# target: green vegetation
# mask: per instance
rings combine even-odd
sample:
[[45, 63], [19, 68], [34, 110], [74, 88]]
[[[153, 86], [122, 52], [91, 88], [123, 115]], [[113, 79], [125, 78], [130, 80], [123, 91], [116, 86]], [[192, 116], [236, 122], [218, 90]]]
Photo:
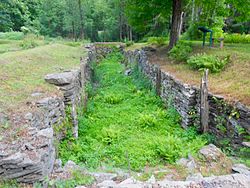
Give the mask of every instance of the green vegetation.
[[224, 34], [225, 42], [228, 43], [250, 43], [250, 34], [236, 34], [238, 33], [232, 34], [226, 34], [228, 33]]
[[15, 180], [11, 180], [7, 181], [0, 180], [0, 187], [3, 188], [21, 188], [21, 185], [16, 182]]
[[197, 69], [200, 71], [202, 71], [206, 69], [208, 69], [213, 73], [217, 73], [221, 71], [225, 66], [225, 65], [229, 63], [230, 57], [230, 56], [225, 57], [227, 58], [221, 59], [217, 57], [212, 55], [202, 54], [197, 54], [195, 55], [190, 57], [187, 61], [188, 65], [190, 65], [192, 68]]
[[157, 45], [161, 46], [165, 44], [168, 44], [168, 39], [169, 41], [168, 37], [148, 37], [147, 42], [148, 44], [153, 45]]
[[0, 32], [0, 39], [3, 40], [1, 39], [8, 40], [22, 40], [24, 37], [24, 33], [20, 32]]
[[[209, 90], [216, 94], [223, 95], [227, 100], [231, 101], [235, 101], [236, 99], [249, 106], [250, 104], [250, 77], [248, 76], [250, 73], [249, 65], [250, 53], [250, 44], [225, 44], [223, 49], [219, 49], [218, 44], [213, 48], [201, 48], [203, 42], [199, 41], [191, 41], [192, 45], [193, 51], [190, 55], [195, 57], [199, 54], [207, 54], [204, 56], [213, 56], [213, 59], [217, 57], [220, 61], [230, 57], [230, 63], [227, 63], [225, 67], [217, 74], [209, 74]], [[169, 63], [171, 62], [167, 56], [166, 58], [166, 50], [159, 49], [159, 51], [157, 59], [152, 59], [152, 63], [158, 63], [162, 65], [162, 69], [165, 70], [184, 82], [187, 83], [198, 86], [200, 86], [201, 72], [196, 69], [191, 69], [189, 64], [185, 62], [177, 63]], [[136, 47], [130, 46], [131, 50]], [[138, 43], [136, 45], [141, 47]]]
[[100, 63], [96, 65], [96, 78], [99, 84], [94, 95], [91, 95], [85, 115], [79, 119], [79, 137], [76, 141], [73, 137], [69, 137], [62, 141], [59, 147], [59, 154], [61, 159], [65, 162], [71, 160], [84, 165], [89, 168], [96, 168], [106, 164], [113, 166], [135, 170], [140, 170], [146, 166], [155, 166], [161, 164], [173, 163], [181, 157], [185, 157], [189, 154], [194, 154], [206, 143], [206, 139], [198, 135], [195, 129], [191, 128], [186, 131], [182, 129], [179, 123], [180, 118], [176, 111], [172, 108], [165, 109], [161, 101], [150, 88], [150, 83], [144, 79], [139, 71], [134, 68], [133, 77], [128, 77], [123, 74], [125, 67], [119, 63], [122, 57], [119, 53], [111, 55]]
[[[7, 110], [23, 111], [24, 109], [18, 108], [21, 106], [24, 108], [27, 101], [38, 100], [39, 97], [31, 97], [31, 94], [37, 92], [42, 94], [41, 97], [47, 96], [48, 92], [53, 93], [58, 93], [55, 88], [45, 83], [44, 78], [46, 74], [77, 68], [79, 65], [79, 58], [84, 55], [84, 52], [80, 46], [74, 47], [63, 44], [67, 42], [62, 41], [50, 43], [46, 45], [46, 41], [42, 40], [42, 38], [32, 38], [34, 37], [27, 34], [23, 40], [0, 40], [0, 42], [6, 43], [0, 46], [0, 66], [1, 66], [0, 73], [1, 86], [0, 89], [0, 111]], [[33, 41], [40, 46], [31, 49], [23, 50], [23, 48], [28, 48], [33, 47]]]
[[181, 61], [186, 61], [191, 53], [192, 51], [192, 49], [191, 44], [185, 42], [181, 42], [181, 40], [177, 45], [170, 50], [169, 53], [170, 58], [174, 59], [175, 60], [180, 62]]

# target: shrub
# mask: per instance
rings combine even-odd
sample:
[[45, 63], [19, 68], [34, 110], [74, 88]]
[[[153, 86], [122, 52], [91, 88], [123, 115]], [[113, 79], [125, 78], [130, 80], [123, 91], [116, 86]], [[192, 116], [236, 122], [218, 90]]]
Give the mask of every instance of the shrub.
[[188, 43], [180, 42], [170, 50], [169, 55], [171, 59], [178, 61], [185, 61], [187, 60], [189, 56], [192, 51], [192, 48], [190, 44]]
[[20, 32], [0, 32], [0, 39], [16, 40], [22, 40], [24, 37], [24, 33]]
[[221, 71], [229, 61], [230, 57], [230, 56], [225, 57], [224, 59], [220, 59], [219, 57], [211, 55], [203, 54], [199, 54], [192, 56], [187, 60], [188, 66], [189, 64], [192, 68], [200, 70], [209, 69], [212, 73], [216, 73]]
[[72, 47], [78, 47], [82, 45], [82, 42], [75, 42], [71, 41], [73, 42], [66, 42], [65, 44]]
[[125, 43], [127, 47], [131, 46], [135, 43], [132, 41], [126, 41]]
[[157, 120], [155, 116], [151, 114], [141, 114], [138, 120], [138, 124], [142, 126], [143, 128], [147, 128], [154, 127], [157, 125]]
[[28, 49], [36, 47], [39, 45], [35, 40], [36, 40], [36, 36], [33, 34], [28, 34], [30, 35], [26, 35], [26, 36], [22, 42], [20, 43], [20, 47], [23, 49]]
[[157, 45], [162, 45], [167, 44], [168, 38], [169, 37], [149, 37], [147, 41], [148, 44]]
[[227, 34], [227, 32], [224, 36], [225, 43], [250, 43], [250, 34], [236, 34], [238, 33], [232, 34]]

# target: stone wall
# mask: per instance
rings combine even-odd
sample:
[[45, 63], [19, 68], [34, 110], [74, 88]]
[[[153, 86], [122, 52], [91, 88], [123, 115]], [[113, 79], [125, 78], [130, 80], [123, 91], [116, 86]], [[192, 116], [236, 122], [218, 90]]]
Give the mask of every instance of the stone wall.
[[[150, 63], [147, 57], [147, 53], [143, 50], [136, 50], [134, 51], [123, 52], [128, 63], [133, 63], [137, 62], [140, 69], [151, 81], [156, 88], [160, 86], [160, 95], [163, 101], [172, 104], [182, 117], [182, 126], [185, 128], [189, 126], [194, 124], [199, 125], [201, 120], [199, 119], [200, 113], [200, 89], [198, 88], [182, 82], [167, 72], [162, 70], [158, 65]], [[243, 138], [250, 134], [250, 109], [239, 102], [232, 104], [227, 103], [225, 99], [221, 96], [219, 96], [209, 93], [208, 101], [209, 103], [209, 131], [215, 135], [218, 139], [217, 140], [230, 143], [247, 145]]]
[[[122, 47], [119, 47], [125, 58], [125, 63], [126, 65], [138, 63], [139, 68], [151, 81], [153, 86], [157, 89], [160, 96], [165, 103], [169, 105], [173, 105], [180, 115], [182, 119], [182, 126], [185, 128], [192, 125], [200, 126], [200, 89], [191, 85], [182, 82], [169, 73], [162, 70], [158, 65], [150, 63], [148, 59], [146, 50], [124, 51]], [[219, 142], [228, 143], [245, 146], [249, 146], [249, 141], [244, 139], [250, 134], [250, 109], [239, 102], [232, 104], [227, 103], [225, 99], [221, 96], [219, 96], [209, 93], [208, 99], [209, 105], [209, 131], [214, 134]], [[98, 45], [94, 52], [96, 57], [104, 57], [114, 49], [103, 45]]]
[[[56, 85], [62, 91], [63, 96], [45, 98], [38, 101], [34, 104], [32, 112], [28, 113], [23, 117], [25, 120], [25, 133], [20, 139], [10, 143], [0, 142], [0, 178], [7, 179], [15, 179], [19, 182], [26, 183], [32, 183], [44, 180], [45, 177], [49, 176], [52, 171], [56, 157], [55, 141], [62, 138], [64, 134], [56, 134], [54, 129], [58, 130], [57, 127], [65, 125], [64, 124], [66, 113], [66, 108], [70, 108], [72, 122], [74, 126], [74, 133], [77, 138], [78, 130], [77, 113], [76, 108], [81, 105], [85, 104], [86, 96], [84, 92], [84, 87], [91, 77], [91, 70], [88, 64], [94, 59], [85, 58], [87, 59], [81, 59], [80, 68], [77, 70], [73, 70], [66, 72], [55, 74], [50, 74], [44, 77], [48, 83]], [[60, 135], [59, 137], [55, 137], [55, 135]], [[91, 49], [89, 55], [91, 57]]]

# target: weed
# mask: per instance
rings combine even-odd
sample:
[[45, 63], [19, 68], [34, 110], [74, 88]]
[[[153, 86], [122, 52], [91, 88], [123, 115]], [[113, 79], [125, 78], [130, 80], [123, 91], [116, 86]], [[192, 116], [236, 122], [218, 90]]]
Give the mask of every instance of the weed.
[[227, 63], [228, 64], [230, 60], [230, 56], [224, 57], [226, 58], [221, 59], [217, 57], [212, 55], [201, 54], [197, 54], [195, 55], [190, 57], [187, 61], [188, 65], [190, 65], [192, 68], [197, 69], [201, 71], [205, 71], [203, 70], [208, 69], [213, 73], [217, 73], [224, 69]]
[[36, 42], [36, 36], [32, 34], [28, 34], [30, 35], [26, 35], [24, 39], [20, 44], [20, 47], [22, 47], [22, 49], [27, 49], [34, 48], [40, 45]]
[[121, 53], [113, 53], [101, 62], [97, 64], [95, 70], [96, 74], [99, 78], [98, 87], [93, 95], [89, 98], [87, 110], [83, 116], [79, 118], [79, 138], [76, 140], [69, 137], [62, 141], [59, 148], [59, 154], [64, 163], [70, 159], [89, 168], [94, 169], [103, 165], [107, 165], [139, 171], [146, 166], [154, 166], [160, 164], [174, 163], [177, 159], [197, 152], [207, 141], [196, 132], [190, 130], [186, 131], [182, 129], [179, 123], [181, 118], [176, 111], [172, 108], [165, 109], [163, 103], [156, 94], [150, 83], [140, 72], [137, 66], [133, 67], [132, 75], [128, 77], [123, 74], [125, 67], [119, 63], [122, 59]]
[[170, 58], [177, 61], [185, 61], [187, 60], [189, 56], [192, 51], [192, 48], [190, 44], [185, 42], [180, 42], [170, 50], [169, 53]]
[[156, 45], [161, 45], [159, 46], [166, 44], [167, 44], [168, 40], [168, 38], [166, 37], [150, 37], [147, 39], [147, 43], [149, 44]]

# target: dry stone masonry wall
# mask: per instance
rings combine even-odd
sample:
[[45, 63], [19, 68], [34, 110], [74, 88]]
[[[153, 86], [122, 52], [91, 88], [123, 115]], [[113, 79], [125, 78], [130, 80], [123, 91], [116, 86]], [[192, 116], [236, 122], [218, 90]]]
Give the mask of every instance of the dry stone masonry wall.
[[[162, 70], [158, 65], [150, 63], [147, 57], [147, 53], [143, 50], [137, 50], [133, 51], [123, 52], [128, 62], [129, 63], [133, 63], [138, 62], [138, 65], [141, 71], [151, 80], [153, 85], [157, 87], [160, 86], [160, 95], [162, 100], [172, 104], [182, 117], [182, 123], [183, 127], [187, 127], [194, 124], [200, 124], [200, 89], [196, 87], [186, 84], [182, 82], [167, 72]], [[219, 139], [226, 142], [228, 138], [229, 143], [231, 141], [235, 144], [240, 144], [246, 147], [247, 143], [244, 140], [244, 136], [250, 135], [250, 109], [239, 102], [234, 105], [227, 103], [222, 96], [218, 96], [210, 93], [208, 98], [209, 106], [209, 131], [213, 133]], [[158, 76], [159, 72], [161, 76]]]
[[[55, 141], [61, 139], [64, 135], [62, 134], [55, 134], [55, 129], [60, 126], [62, 126], [66, 116], [66, 109], [70, 108], [72, 122], [74, 126], [74, 133], [77, 138], [78, 126], [76, 108], [84, 103], [85, 98], [84, 87], [91, 77], [91, 71], [89, 64], [93, 59], [85, 58], [87, 59], [81, 59], [80, 69], [56, 74], [50, 74], [45, 77], [45, 79], [48, 83], [56, 85], [62, 91], [63, 95], [62, 97], [50, 97], [39, 100], [34, 105], [34, 110], [31, 112], [26, 114], [24, 118], [26, 125], [26, 134], [21, 138], [10, 143], [0, 142], [0, 178], [7, 179], [15, 179], [19, 182], [26, 183], [32, 183], [42, 181], [49, 176], [52, 171], [56, 157]], [[89, 56], [92, 57], [90, 49]]]
[[[119, 47], [125, 58], [125, 63], [126, 65], [138, 63], [139, 68], [149, 79], [155, 87], [163, 101], [167, 104], [173, 105], [182, 118], [182, 126], [185, 128], [191, 125], [200, 125], [200, 88], [186, 84], [179, 80], [169, 73], [163, 70], [157, 65], [149, 62], [147, 54], [147, 50], [143, 50], [126, 51]], [[240, 145], [245, 147], [249, 147], [249, 141], [244, 139], [250, 134], [250, 109], [239, 102], [235, 103], [234, 105], [227, 103], [225, 99], [221, 96], [219, 96], [209, 93], [208, 99], [209, 105], [209, 131], [215, 135], [219, 141], [226, 143], [231, 143], [235, 145]], [[95, 56], [104, 57], [114, 49], [103, 45], [97, 45], [95, 51]]]

